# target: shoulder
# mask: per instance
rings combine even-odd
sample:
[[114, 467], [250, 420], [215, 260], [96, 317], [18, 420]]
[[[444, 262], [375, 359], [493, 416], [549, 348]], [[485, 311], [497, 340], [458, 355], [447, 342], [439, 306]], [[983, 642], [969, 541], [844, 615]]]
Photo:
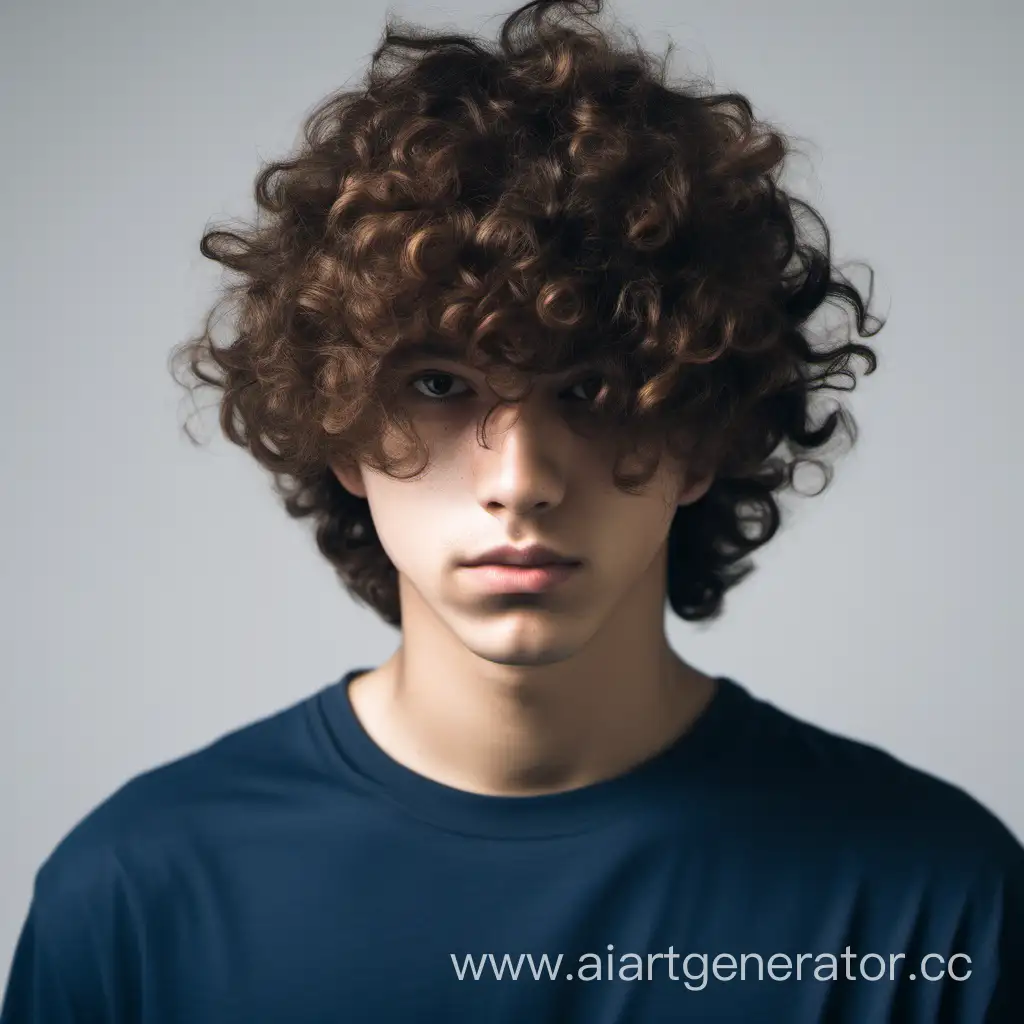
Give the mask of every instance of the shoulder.
[[135, 775], [94, 807], [64, 835], [37, 871], [33, 899], [40, 908], [80, 903], [124, 886], [126, 863], [133, 867], [177, 850], [184, 843], [209, 840], [244, 825], [247, 813], [277, 798], [287, 799], [287, 792], [322, 770], [316, 757], [307, 711], [311, 697], [224, 734], [199, 749]]
[[181, 900], [182, 882], [191, 867], [207, 863], [210, 857], [251, 841], [254, 830], [280, 827], [281, 815], [300, 813], [302, 801], [326, 776], [310, 711], [316, 699], [316, 695], [225, 734], [200, 749], [136, 775], [91, 810], [58, 843], [36, 872], [29, 909], [15, 952], [7, 1000], [0, 1014], [9, 1011], [20, 1019], [63, 1019], [71, 1002], [92, 1020], [120, 1018], [118, 1008], [140, 991], [146, 932], [161, 913]]
[[750, 768], [756, 771], [756, 786], [762, 794], [769, 793], [780, 823], [787, 822], [791, 827], [816, 828], [812, 835], [823, 841], [829, 837], [851, 849], [865, 850], [890, 863], [902, 858], [919, 873], [932, 864], [964, 877], [1014, 878], [1017, 885], [1024, 884], [1024, 847], [999, 817], [961, 786], [911, 764], [876, 745], [823, 728], [755, 697]]

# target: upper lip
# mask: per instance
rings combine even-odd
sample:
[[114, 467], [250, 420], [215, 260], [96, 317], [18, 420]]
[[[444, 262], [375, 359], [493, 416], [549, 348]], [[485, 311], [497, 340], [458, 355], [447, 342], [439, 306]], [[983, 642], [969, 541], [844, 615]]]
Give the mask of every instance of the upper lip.
[[501, 564], [523, 566], [536, 566], [556, 564], [577, 564], [581, 560], [563, 555], [553, 549], [540, 545], [532, 545], [521, 548], [508, 545], [492, 549], [466, 562], [467, 567], [488, 564]]

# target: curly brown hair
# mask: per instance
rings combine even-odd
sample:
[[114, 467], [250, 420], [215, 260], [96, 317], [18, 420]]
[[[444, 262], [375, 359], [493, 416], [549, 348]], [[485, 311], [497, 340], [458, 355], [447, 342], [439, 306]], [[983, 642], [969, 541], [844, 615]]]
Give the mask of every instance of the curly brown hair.
[[[884, 323], [868, 313], [869, 302], [832, 263], [829, 231], [818, 212], [782, 189], [778, 179], [793, 142], [755, 116], [748, 98], [695, 81], [669, 86], [664, 62], [595, 22], [601, 1], [532, 0], [505, 19], [495, 43], [388, 22], [361, 87], [329, 95], [308, 115], [301, 144], [289, 158], [263, 165], [255, 181], [256, 219], [242, 228], [206, 230], [200, 252], [241, 277], [224, 287], [199, 336], [179, 345], [171, 358], [183, 386], [217, 388], [221, 429], [269, 470], [290, 516], [314, 518], [318, 546], [354, 597], [400, 627], [397, 573], [379, 542], [367, 502], [343, 489], [330, 465], [360, 461], [393, 475], [417, 451], [419, 473], [428, 459], [400, 401], [399, 359], [424, 345], [452, 348], [474, 366], [525, 376], [587, 364], [602, 384], [578, 429], [613, 430], [626, 449], [654, 441], [654, 460], [632, 477], [613, 468], [615, 485], [631, 492], [649, 479], [664, 447], [714, 471], [714, 483], [700, 500], [677, 509], [669, 534], [667, 600], [686, 621], [718, 617], [725, 592], [753, 570], [748, 555], [775, 535], [782, 519], [776, 493], [791, 486], [800, 463], [817, 464], [829, 484], [832, 469], [821, 451], [840, 428], [854, 441], [854, 419], [837, 401], [816, 426], [811, 414], [817, 391], [854, 389], [853, 356], [876, 368], [874, 349], [845, 337], [839, 345], [815, 344], [808, 321], [828, 300], [853, 310], [858, 335], [871, 338]], [[217, 344], [211, 329], [224, 303], [238, 306], [229, 341]]]

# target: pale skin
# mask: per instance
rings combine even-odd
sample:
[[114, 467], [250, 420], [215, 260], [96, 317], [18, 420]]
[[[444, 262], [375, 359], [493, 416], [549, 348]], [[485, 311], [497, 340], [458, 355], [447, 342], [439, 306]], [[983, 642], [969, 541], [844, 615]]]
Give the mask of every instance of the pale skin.
[[[717, 683], [673, 652], [664, 631], [667, 537], [676, 506], [698, 500], [713, 482], [710, 474], [698, 479], [666, 456], [640, 496], [615, 489], [607, 443], [572, 432], [567, 419], [586, 408], [579, 371], [537, 378], [534, 390], [515, 408], [503, 408], [491, 422], [488, 449], [479, 443], [476, 426], [496, 398], [481, 372], [453, 359], [432, 357], [408, 363], [408, 408], [431, 457], [425, 472], [410, 480], [394, 479], [361, 463], [332, 465], [343, 487], [367, 500], [381, 544], [398, 571], [402, 624], [401, 644], [387, 661], [351, 683], [351, 705], [366, 732], [392, 759], [436, 782], [483, 795], [527, 796], [569, 790], [618, 776], [654, 756], [686, 732], [709, 704]], [[462, 562], [499, 545], [540, 543], [584, 562], [572, 578], [547, 593], [517, 599], [484, 593]]]

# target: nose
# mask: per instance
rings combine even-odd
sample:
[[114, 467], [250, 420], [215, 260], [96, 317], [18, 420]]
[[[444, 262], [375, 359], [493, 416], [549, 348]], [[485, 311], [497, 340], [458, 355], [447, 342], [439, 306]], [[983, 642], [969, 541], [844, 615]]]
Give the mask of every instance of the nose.
[[495, 515], [526, 516], [550, 510], [562, 503], [566, 487], [564, 425], [531, 396], [514, 407], [502, 407], [493, 414], [487, 426], [487, 437], [490, 449], [477, 445], [475, 480], [479, 503], [488, 511]]

